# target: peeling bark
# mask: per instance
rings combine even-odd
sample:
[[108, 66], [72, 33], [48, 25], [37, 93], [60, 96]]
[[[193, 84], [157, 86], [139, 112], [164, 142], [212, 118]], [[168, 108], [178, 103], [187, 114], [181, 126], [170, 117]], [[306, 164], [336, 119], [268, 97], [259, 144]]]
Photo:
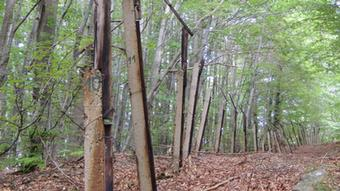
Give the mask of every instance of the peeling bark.
[[95, 190], [102, 191], [104, 190], [104, 131], [104, 126], [102, 118], [102, 90], [102, 81], [100, 72], [97, 70], [87, 70], [84, 75], [83, 85], [84, 97], [85, 125], [84, 149], [85, 169], [85, 191], [91, 191]]

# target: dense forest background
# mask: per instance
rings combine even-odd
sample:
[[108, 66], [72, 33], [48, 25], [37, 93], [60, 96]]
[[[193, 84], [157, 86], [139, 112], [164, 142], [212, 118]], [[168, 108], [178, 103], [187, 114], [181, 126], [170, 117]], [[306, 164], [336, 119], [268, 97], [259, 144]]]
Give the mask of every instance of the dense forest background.
[[[199, 76], [193, 135], [194, 139], [193, 144], [197, 151], [218, 152], [270, 151], [277, 152], [288, 152], [297, 145], [330, 142], [340, 140], [340, 37], [340, 2], [329, 0], [289, 0], [285, 1], [247, 0], [172, 0], [172, 4], [195, 35], [189, 37], [186, 96], [186, 103], [189, 102], [191, 82], [195, 68], [199, 67]], [[0, 169], [18, 165], [26, 172], [37, 166], [43, 166], [54, 160], [83, 156], [84, 131], [86, 127], [84, 123], [84, 97], [83, 86], [84, 70], [93, 63], [93, 5], [96, 0], [0, 0], [0, 107]], [[154, 154], [171, 154], [174, 136], [176, 105], [177, 75], [181, 68], [181, 40], [182, 26], [170, 9], [163, 1], [145, 0], [141, 3], [142, 11], [142, 18], [140, 22], [146, 89], [152, 144]], [[113, 130], [114, 152], [135, 150], [132, 133], [131, 110], [127, 80], [126, 50], [124, 45], [121, 1], [113, 0], [111, 9], [112, 53]]]

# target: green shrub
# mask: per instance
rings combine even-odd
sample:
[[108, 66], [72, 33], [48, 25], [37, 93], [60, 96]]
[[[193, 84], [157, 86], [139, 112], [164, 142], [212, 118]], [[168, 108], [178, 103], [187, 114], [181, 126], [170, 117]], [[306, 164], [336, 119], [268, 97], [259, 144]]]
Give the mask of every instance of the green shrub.
[[20, 172], [27, 173], [31, 172], [37, 168], [41, 168], [44, 167], [44, 161], [40, 158], [42, 157], [38, 156], [34, 155], [35, 156], [23, 157], [18, 159], [16, 164], [18, 165], [19, 169]]

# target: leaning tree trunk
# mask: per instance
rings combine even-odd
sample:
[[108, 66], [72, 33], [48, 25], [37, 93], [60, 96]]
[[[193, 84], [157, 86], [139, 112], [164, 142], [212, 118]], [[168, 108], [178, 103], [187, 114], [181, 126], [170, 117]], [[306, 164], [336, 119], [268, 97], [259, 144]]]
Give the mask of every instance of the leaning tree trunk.
[[203, 60], [200, 61], [202, 62], [198, 62], [194, 64], [194, 68], [193, 68], [191, 84], [189, 98], [187, 114], [186, 128], [183, 149], [183, 158], [187, 158], [189, 155], [191, 151], [191, 147], [193, 132], [194, 123], [195, 117], [195, 113], [197, 100], [198, 88], [200, 79], [201, 71], [203, 64]]
[[140, 19], [140, 2], [132, 0], [124, 0], [123, 3], [124, 33], [127, 57], [128, 73], [128, 80], [130, 92], [132, 120], [134, 134], [135, 148], [137, 159], [137, 166], [139, 182], [139, 189], [142, 191], [148, 191], [157, 190], [156, 184], [153, 155], [151, 141], [149, 126], [145, 86], [143, 68], [143, 63], [141, 42], [139, 21]]
[[198, 153], [200, 150], [202, 145], [202, 141], [206, 124], [207, 122], [208, 115], [211, 101], [211, 95], [213, 88], [213, 87], [207, 91], [205, 100], [203, 108], [203, 111], [201, 116], [201, 120], [197, 137], [196, 146], [196, 152]]
[[222, 97], [222, 102], [221, 100], [219, 111], [218, 118], [218, 122], [215, 134], [215, 145], [214, 150], [217, 154], [219, 152], [220, 148], [221, 137], [222, 133], [222, 129], [224, 125], [224, 120], [225, 112], [226, 102], [224, 97]]
[[16, 0], [6, 0], [6, 6], [0, 33], [0, 51], [1, 49], [0, 56], [0, 87], [2, 87], [7, 77], [7, 66], [9, 58], [9, 53], [11, 45], [12, 39], [13, 35], [9, 34], [11, 30], [11, 26], [14, 27], [13, 24], [13, 18], [14, 8]]

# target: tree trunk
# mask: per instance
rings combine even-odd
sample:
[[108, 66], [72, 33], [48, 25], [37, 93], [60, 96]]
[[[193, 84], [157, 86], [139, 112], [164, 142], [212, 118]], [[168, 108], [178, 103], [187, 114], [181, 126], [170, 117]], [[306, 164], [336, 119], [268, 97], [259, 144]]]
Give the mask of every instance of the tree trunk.
[[[1, 49], [0, 56], [0, 88], [3, 87], [7, 79], [7, 67], [9, 59], [9, 55], [12, 43], [13, 35], [9, 34], [11, 30], [11, 26], [13, 25], [13, 16], [15, 4], [16, 0], [6, 0], [5, 10], [3, 18], [3, 21], [0, 32], [0, 51]], [[6, 96], [1, 90], [0, 93], [0, 116], [6, 116], [6, 104], [7, 106]], [[0, 122], [1, 125], [3, 123], [1, 122]]]
[[135, 147], [137, 159], [137, 166], [139, 182], [139, 189], [142, 191], [146, 191], [157, 190], [156, 183], [153, 156], [149, 126], [145, 86], [143, 70], [143, 63], [142, 52], [139, 23], [140, 17], [140, 2], [132, 0], [124, 0], [123, 3], [124, 33], [127, 57], [128, 73], [128, 80], [130, 92], [132, 111], [132, 119], [134, 134]]
[[[13, 36], [14, 35], [9, 34], [11, 30], [11, 26], [13, 29], [13, 16], [16, 0], [6, 0], [5, 12], [4, 15], [0, 33], [0, 51], [1, 49], [0, 58], [0, 87], [2, 87], [7, 77], [7, 66], [9, 58], [9, 52], [11, 47]], [[0, 106], [0, 111], [2, 111], [2, 109]]]
[[102, 118], [102, 81], [100, 72], [96, 70], [87, 70], [84, 75], [83, 82], [84, 100], [85, 124], [84, 151], [84, 155], [85, 165], [84, 169], [85, 181], [85, 191], [91, 191], [93, 190], [104, 191], [104, 149], [104, 126]]
[[85, 132], [84, 154], [85, 160], [85, 190], [104, 190], [108, 191], [113, 189], [112, 146], [111, 128], [113, 112], [112, 87], [111, 73], [112, 69], [111, 52], [111, 26], [110, 28], [111, 18], [110, 14], [111, 0], [98, 0], [94, 8], [94, 33], [95, 37], [94, 46], [94, 62], [92, 68], [86, 70], [84, 77], [84, 96], [85, 124], [86, 125]]
[[[151, 88], [149, 93], [148, 94], [148, 99], [149, 97], [148, 104], [148, 108], [151, 109], [153, 99], [155, 95], [156, 91], [153, 91], [156, 89], [157, 83], [160, 77], [160, 71], [163, 51], [164, 47], [163, 45], [166, 33], [167, 22], [168, 18], [167, 17], [163, 17], [161, 20], [160, 26], [157, 43], [155, 53], [152, 69], [152, 75]], [[163, 14], [167, 14], [169, 12], [169, 8], [167, 5], [165, 8], [165, 13]]]
[[237, 119], [238, 113], [236, 109], [234, 108], [232, 112], [232, 126], [231, 141], [231, 153], [235, 153], [236, 151], [236, 143], [237, 127]]
[[218, 123], [215, 135], [215, 145], [214, 150], [217, 154], [219, 152], [220, 148], [221, 137], [222, 133], [222, 129], [224, 125], [224, 121], [225, 111], [226, 103], [224, 97], [222, 97], [222, 98], [219, 110]]
[[193, 68], [191, 84], [189, 98], [187, 114], [186, 128], [183, 149], [183, 158], [187, 158], [189, 155], [191, 151], [191, 147], [193, 132], [195, 116], [196, 105], [197, 101], [197, 97], [201, 72], [203, 64], [203, 60], [201, 60], [201, 61], [194, 64], [194, 68]]
[[113, 183], [112, 150], [112, 137], [113, 107], [112, 84], [112, 66], [111, 33], [111, 0], [98, 0], [95, 6], [94, 11], [94, 28], [95, 37], [94, 44], [95, 50], [94, 69], [99, 70], [102, 80], [102, 108], [101, 115], [104, 127], [104, 141], [105, 145], [104, 154], [104, 173], [105, 191], [111, 191], [113, 188]]
[[185, 99], [185, 91], [186, 87], [187, 71], [187, 62], [188, 40], [188, 33], [183, 27], [182, 31], [182, 35], [181, 56], [181, 70], [178, 71], [177, 76], [177, 85], [176, 108], [175, 126], [174, 139], [173, 159], [174, 163], [174, 169], [177, 173], [182, 164], [182, 145], [184, 126], [184, 121]]
[[246, 152], [248, 151], [247, 147], [248, 143], [247, 145], [248, 141], [247, 136], [247, 124], [248, 126], [247, 121], [247, 117], [245, 113], [243, 111], [243, 119], [242, 117], [243, 121], [243, 136], [244, 140], [243, 143], [244, 143], [243, 147], [243, 151]]
[[272, 143], [271, 139], [272, 135], [271, 137], [271, 132], [269, 129], [267, 132], [268, 147], [268, 152], [272, 152]]
[[202, 145], [202, 141], [204, 133], [205, 128], [207, 121], [209, 110], [210, 105], [211, 101], [211, 94], [213, 90], [213, 86], [212, 88], [209, 88], [206, 94], [205, 100], [203, 108], [203, 112], [202, 112], [200, 125], [197, 137], [196, 148], [196, 149], [197, 154], [200, 150]]
[[128, 94], [128, 84], [125, 84], [122, 93], [122, 99], [120, 105], [119, 113], [118, 114], [117, 121], [114, 134], [114, 138], [113, 138], [115, 146], [116, 151], [121, 151], [121, 145], [122, 145], [121, 141], [122, 141], [121, 137], [122, 131], [124, 127], [125, 117], [126, 113], [126, 109]]
[[256, 91], [255, 91], [253, 99], [254, 99], [253, 104], [253, 109], [252, 113], [253, 119], [253, 141], [254, 151], [257, 152], [258, 152], [259, 148], [258, 137], [258, 120], [257, 116], [258, 108], [257, 109], [258, 103], [257, 105], [258, 99], [258, 95]]
[[[42, 117], [38, 122], [37, 125], [45, 131], [49, 131], [51, 127], [49, 117], [49, 111], [51, 108], [51, 104], [49, 99], [47, 95], [49, 91], [49, 84], [45, 84], [49, 81], [49, 75], [41, 75], [47, 73], [50, 69], [51, 61], [51, 57], [52, 47], [55, 39], [55, 35], [57, 16], [58, 0], [42, 0], [39, 5], [40, 10], [39, 13], [39, 20], [37, 28], [37, 46], [36, 51], [39, 56], [34, 58], [33, 68], [34, 72], [34, 80], [35, 84], [33, 88], [33, 93], [32, 98], [36, 101], [38, 108], [37, 110], [43, 112], [41, 115], [46, 117]], [[45, 142], [44, 144], [39, 137], [39, 141], [43, 146], [43, 150], [42, 154], [46, 163], [48, 162], [49, 157], [53, 157], [51, 153], [53, 153], [53, 140], [48, 139], [44, 140]], [[46, 109], [47, 107], [47, 112], [45, 113]], [[35, 136], [34, 134], [31, 136]]]

